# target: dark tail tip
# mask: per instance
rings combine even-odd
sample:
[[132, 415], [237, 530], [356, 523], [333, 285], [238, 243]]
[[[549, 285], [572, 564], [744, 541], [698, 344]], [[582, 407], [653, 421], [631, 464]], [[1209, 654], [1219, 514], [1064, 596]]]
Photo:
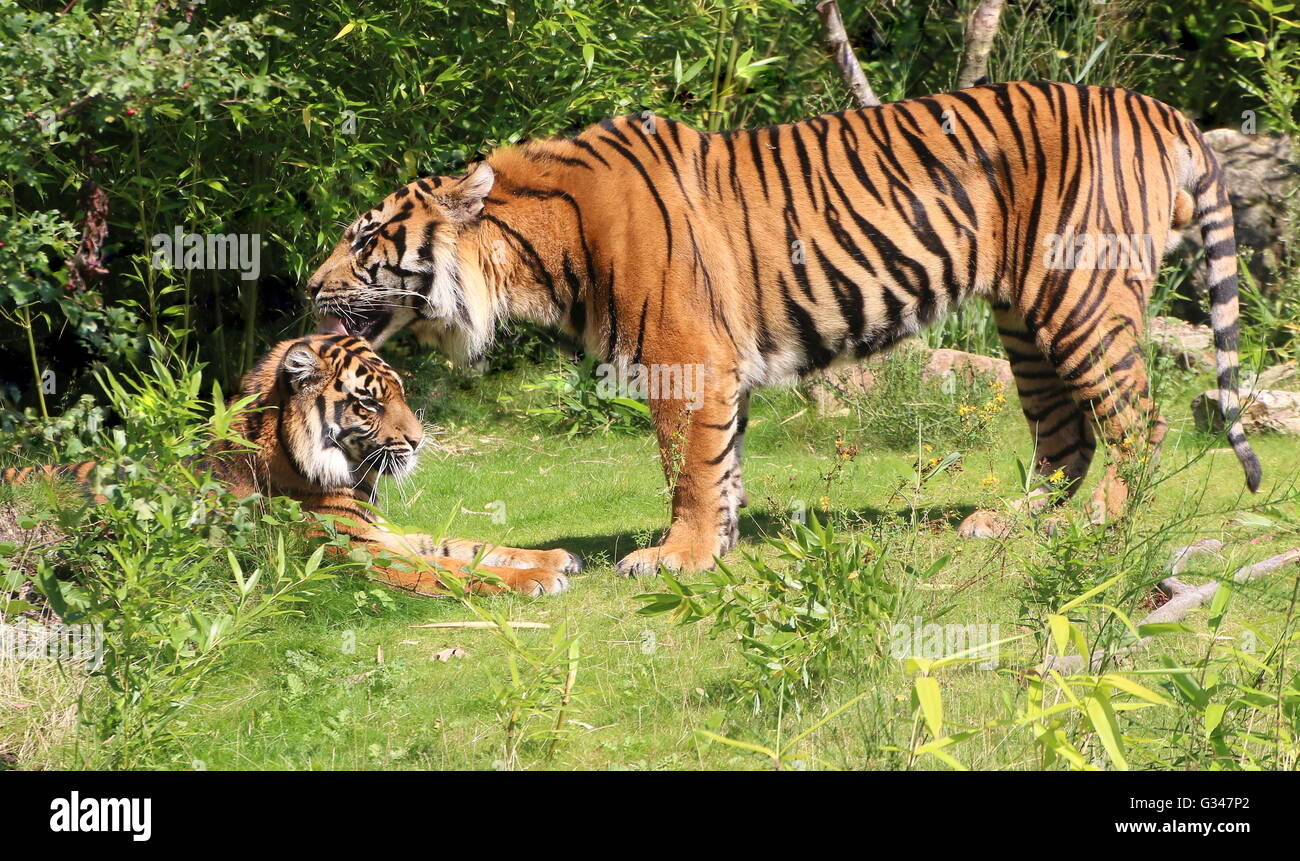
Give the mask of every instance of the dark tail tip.
[[1264, 468], [1260, 467], [1260, 460], [1255, 456], [1255, 452], [1243, 441], [1241, 446], [1232, 446], [1236, 451], [1236, 458], [1242, 462], [1242, 467], [1245, 472], [1245, 485], [1254, 493], [1260, 492], [1260, 482], [1264, 477]]
[[1250, 447], [1248, 440], [1239, 423], [1234, 423], [1228, 430], [1228, 439], [1245, 472], [1247, 486], [1252, 493], [1258, 492], [1262, 477], [1262, 468], [1257, 456]]
[[1261, 484], [1262, 476], [1262, 467], [1257, 457], [1252, 450], [1247, 449], [1245, 455], [1239, 454], [1246, 476], [1246, 482], [1249, 489], [1252, 493], [1257, 493]]

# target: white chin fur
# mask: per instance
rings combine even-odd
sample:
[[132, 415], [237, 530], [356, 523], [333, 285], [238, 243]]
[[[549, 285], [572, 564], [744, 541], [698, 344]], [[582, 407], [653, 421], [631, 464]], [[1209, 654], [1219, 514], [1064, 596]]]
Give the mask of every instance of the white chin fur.
[[454, 231], [438, 230], [432, 255], [433, 276], [425, 307], [420, 309], [420, 316], [410, 326], [419, 343], [436, 348], [457, 363], [470, 363], [482, 356], [493, 342], [497, 320], [505, 309], [495, 304], [481, 272], [474, 263], [463, 264], [456, 246]]
[[411, 330], [421, 344], [438, 350], [458, 364], [467, 364], [479, 359], [491, 345], [494, 335], [494, 327], [468, 326], [456, 323], [447, 323], [442, 321], [421, 319], [411, 325]]
[[337, 448], [329, 448], [315, 453], [302, 461], [308, 479], [314, 483], [326, 488], [349, 487], [353, 484], [352, 470], [343, 451]]
[[391, 471], [390, 475], [395, 478], [404, 478], [414, 473], [418, 461], [416, 457], [411, 456], [404, 459], [401, 465]]

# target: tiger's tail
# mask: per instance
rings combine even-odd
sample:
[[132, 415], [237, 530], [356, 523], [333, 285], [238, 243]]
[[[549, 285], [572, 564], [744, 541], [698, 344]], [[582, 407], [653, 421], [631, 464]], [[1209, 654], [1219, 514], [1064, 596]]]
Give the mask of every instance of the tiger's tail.
[[1227, 429], [1227, 437], [1245, 472], [1247, 485], [1252, 493], [1257, 492], [1262, 478], [1261, 464], [1249, 444], [1241, 422], [1241, 400], [1239, 392], [1239, 295], [1237, 275], [1237, 257], [1233, 213], [1222, 169], [1216, 156], [1195, 126], [1187, 121], [1186, 126], [1192, 156], [1193, 174], [1190, 178], [1189, 187], [1194, 208], [1192, 216], [1199, 226], [1205, 251], [1210, 308], [1210, 322], [1214, 340], [1216, 372], [1220, 406]]

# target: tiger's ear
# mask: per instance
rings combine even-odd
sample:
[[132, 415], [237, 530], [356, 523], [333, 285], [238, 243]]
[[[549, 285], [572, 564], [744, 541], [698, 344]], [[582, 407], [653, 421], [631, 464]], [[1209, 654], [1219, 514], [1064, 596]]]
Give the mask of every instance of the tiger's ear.
[[281, 368], [286, 375], [295, 390], [299, 389], [317, 380], [321, 375], [322, 369], [321, 360], [318, 354], [306, 344], [297, 344], [289, 349], [285, 354], [281, 362]]
[[449, 217], [454, 221], [462, 223], [472, 220], [482, 212], [484, 200], [491, 190], [495, 181], [495, 172], [485, 160], [472, 166], [465, 176], [447, 191], [443, 199], [443, 204]]

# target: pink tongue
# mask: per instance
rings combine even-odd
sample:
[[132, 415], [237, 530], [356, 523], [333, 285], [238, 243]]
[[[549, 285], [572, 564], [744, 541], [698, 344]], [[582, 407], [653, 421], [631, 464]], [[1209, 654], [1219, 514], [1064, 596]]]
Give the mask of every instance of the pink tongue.
[[317, 331], [321, 334], [336, 334], [347, 335], [348, 333], [341, 319], [332, 315], [327, 315], [321, 318]]

